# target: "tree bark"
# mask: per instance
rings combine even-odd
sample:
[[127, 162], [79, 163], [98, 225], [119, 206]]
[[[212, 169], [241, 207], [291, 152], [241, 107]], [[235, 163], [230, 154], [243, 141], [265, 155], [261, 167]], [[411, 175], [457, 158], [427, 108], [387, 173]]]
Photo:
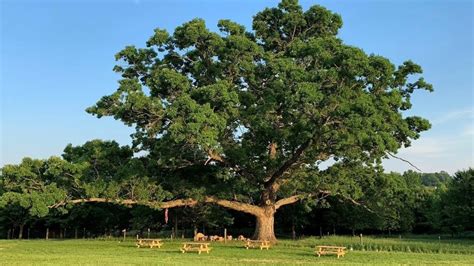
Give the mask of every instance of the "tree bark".
[[276, 239], [274, 231], [274, 216], [276, 211], [271, 207], [265, 207], [262, 212], [257, 215], [256, 216], [256, 224], [254, 234], [252, 238], [254, 239], [263, 240], [267, 240], [272, 242], [276, 242]]
[[19, 237], [17, 238], [22, 239], [23, 239], [24, 225], [25, 224], [20, 224], [19, 227]]

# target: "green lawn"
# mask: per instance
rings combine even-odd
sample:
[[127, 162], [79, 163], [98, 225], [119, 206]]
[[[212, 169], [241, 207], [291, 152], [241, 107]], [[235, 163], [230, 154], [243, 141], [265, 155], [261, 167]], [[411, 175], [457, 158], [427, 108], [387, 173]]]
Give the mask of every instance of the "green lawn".
[[[346, 237], [330, 237], [322, 240], [312, 238], [296, 241], [282, 240], [275, 246], [269, 250], [247, 250], [242, 247], [244, 243], [236, 241], [227, 244], [219, 243], [211, 243], [212, 249], [211, 254], [182, 254], [178, 249], [182, 241], [165, 241], [162, 249], [136, 248], [132, 240], [124, 242], [109, 240], [46, 240], [0, 240], [0, 265], [144, 265], [228, 265], [232, 264], [247, 265], [273, 265], [326, 264], [392, 265], [409, 264], [414, 265], [427, 264], [474, 265], [474, 246], [471, 241], [436, 242], [432, 240], [416, 239], [383, 239], [367, 238], [365, 246], [357, 246], [357, 239]], [[352, 248], [344, 258], [338, 258], [329, 255], [319, 258], [314, 255], [314, 246], [318, 244], [345, 243], [348, 248]], [[405, 246], [413, 246], [404, 252], [396, 251], [379, 251], [389, 247]], [[365, 250], [370, 245], [374, 250]]]

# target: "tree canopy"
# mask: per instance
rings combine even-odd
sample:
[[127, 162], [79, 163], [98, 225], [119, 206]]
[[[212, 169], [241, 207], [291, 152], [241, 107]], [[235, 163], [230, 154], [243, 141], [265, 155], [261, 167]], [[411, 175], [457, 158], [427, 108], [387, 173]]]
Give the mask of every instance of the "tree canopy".
[[[255, 238], [274, 240], [273, 223], [276, 209], [303, 199], [311, 200], [331, 195], [338, 196], [355, 204], [370, 203], [363, 198], [381, 181], [381, 160], [402, 147], [407, 147], [431, 126], [427, 120], [417, 116], [406, 116], [404, 112], [411, 108], [410, 96], [418, 89], [432, 91], [432, 86], [421, 77], [422, 67], [408, 60], [398, 67], [382, 56], [365, 53], [362, 49], [344, 43], [337, 35], [343, 23], [340, 16], [318, 5], [303, 10], [296, 0], [283, 0], [277, 7], [265, 9], [254, 16], [251, 31], [231, 20], [219, 20], [219, 32], [210, 32], [203, 19], [194, 19], [177, 27], [173, 33], [157, 28], [142, 49], [130, 45], [115, 55], [118, 62], [114, 69], [121, 77], [116, 91], [102, 98], [86, 111], [98, 117], [111, 116], [129, 126], [135, 126], [132, 151], [146, 151], [144, 158], [132, 158], [131, 150], [105, 146], [103, 151], [113, 149], [114, 157], [110, 164], [102, 163], [101, 156], [112, 156], [97, 150], [94, 143], [82, 148], [67, 147], [64, 158], [69, 162], [82, 163], [86, 169], [79, 178], [79, 190], [70, 190], [78, 183], [72, 183], [59, 203], [114, 200], [129, 204], [142, 203], [161, 208], [190, 205], [200, 202], [213, 203], [257, 216]], [[140, 194], [130, 192], [137, 187]], [[54, 189], [56, 182], [47, 185]]]

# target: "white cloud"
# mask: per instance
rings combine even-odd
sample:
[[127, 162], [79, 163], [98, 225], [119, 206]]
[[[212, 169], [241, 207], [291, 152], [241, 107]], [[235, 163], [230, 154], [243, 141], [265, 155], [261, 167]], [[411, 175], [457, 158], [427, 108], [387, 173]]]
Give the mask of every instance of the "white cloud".
[[422, 157], [431, 158], [436, 158], [446, 156], [446, 153], [450, 153], [450, 147], [456, 145], [459, 140], [455, 139], [447, 138], [425, 137], [420, 139], [413, 142], [411, 147], [401, 149], [398, 154], [402, 156]]
[[474, 124], [471, 123], [471, 124], [466, 127], [463, 132], [463, 135], [474, 137]]
[[[433, 125], [432, 129], [422, 135], [420, 139], [413, 141], [411, 147], [400, 149], [397, 155], [398, 156], [411, 162], [421, 169], [424, 172], [436, 172], [444, 170], [452, 174], [456, 171], [470, 167], [474, 167], [474, 107], [467, 107], [445, 112], [441, 115], [430, 119]], [[408, 163], [392, 158], [384, 161], [384, 166], [387, 171], [393, 171], [402, 172], [412, 168]]]
[[[474, 146], [473, 138], [460, 132], [456, 134], [432, 137], [434, 136], [421, 137], [420, 139], [413, 142], [411, 147], [400, 149], [397, 155], [398, 156], [409, 161], [425, 172], [438, 172], [443, 170], [448, 172], [453, 173], [459, 170], [474, 166], [473, 144]], [[402, 172], [413, 168], [408, 163], [392, 158], [384, 161], [384, 166], [387, 171], [393, 171]]]
[[438, 125], [443, 124], [449, 122], [456, 121], [460, 119], [469, 119], [473, 120], [474, 118], [474, 109], [473, 107], [470, 107], [466, 108], [454, 110], [453, 110], [442, 115], [434, 119], [433, 120], [433, 125]]

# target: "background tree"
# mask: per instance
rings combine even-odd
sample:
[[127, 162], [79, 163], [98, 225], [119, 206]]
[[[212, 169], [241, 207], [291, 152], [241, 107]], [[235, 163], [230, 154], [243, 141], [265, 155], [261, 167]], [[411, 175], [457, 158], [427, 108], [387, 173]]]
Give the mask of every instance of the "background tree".
[[421, 176], [422, 180], [422, 184], [425, 186], [434, 187], [438, 187], [449, 182], [452, 178], [451, 177], [447, 172], [443, 171], [442, 171], [438, 173], [423, 173]]
[[441, 227], [452, 233], [457, 233], [463, 231], [474, 229], [474, 168], [470, 168], [467, 170], [456, 172], [452, 180], [448, 185], [448, 187], [445, 193], [441, 194], [440, 202], [436, 205], [440, 207], [441, 219]]

